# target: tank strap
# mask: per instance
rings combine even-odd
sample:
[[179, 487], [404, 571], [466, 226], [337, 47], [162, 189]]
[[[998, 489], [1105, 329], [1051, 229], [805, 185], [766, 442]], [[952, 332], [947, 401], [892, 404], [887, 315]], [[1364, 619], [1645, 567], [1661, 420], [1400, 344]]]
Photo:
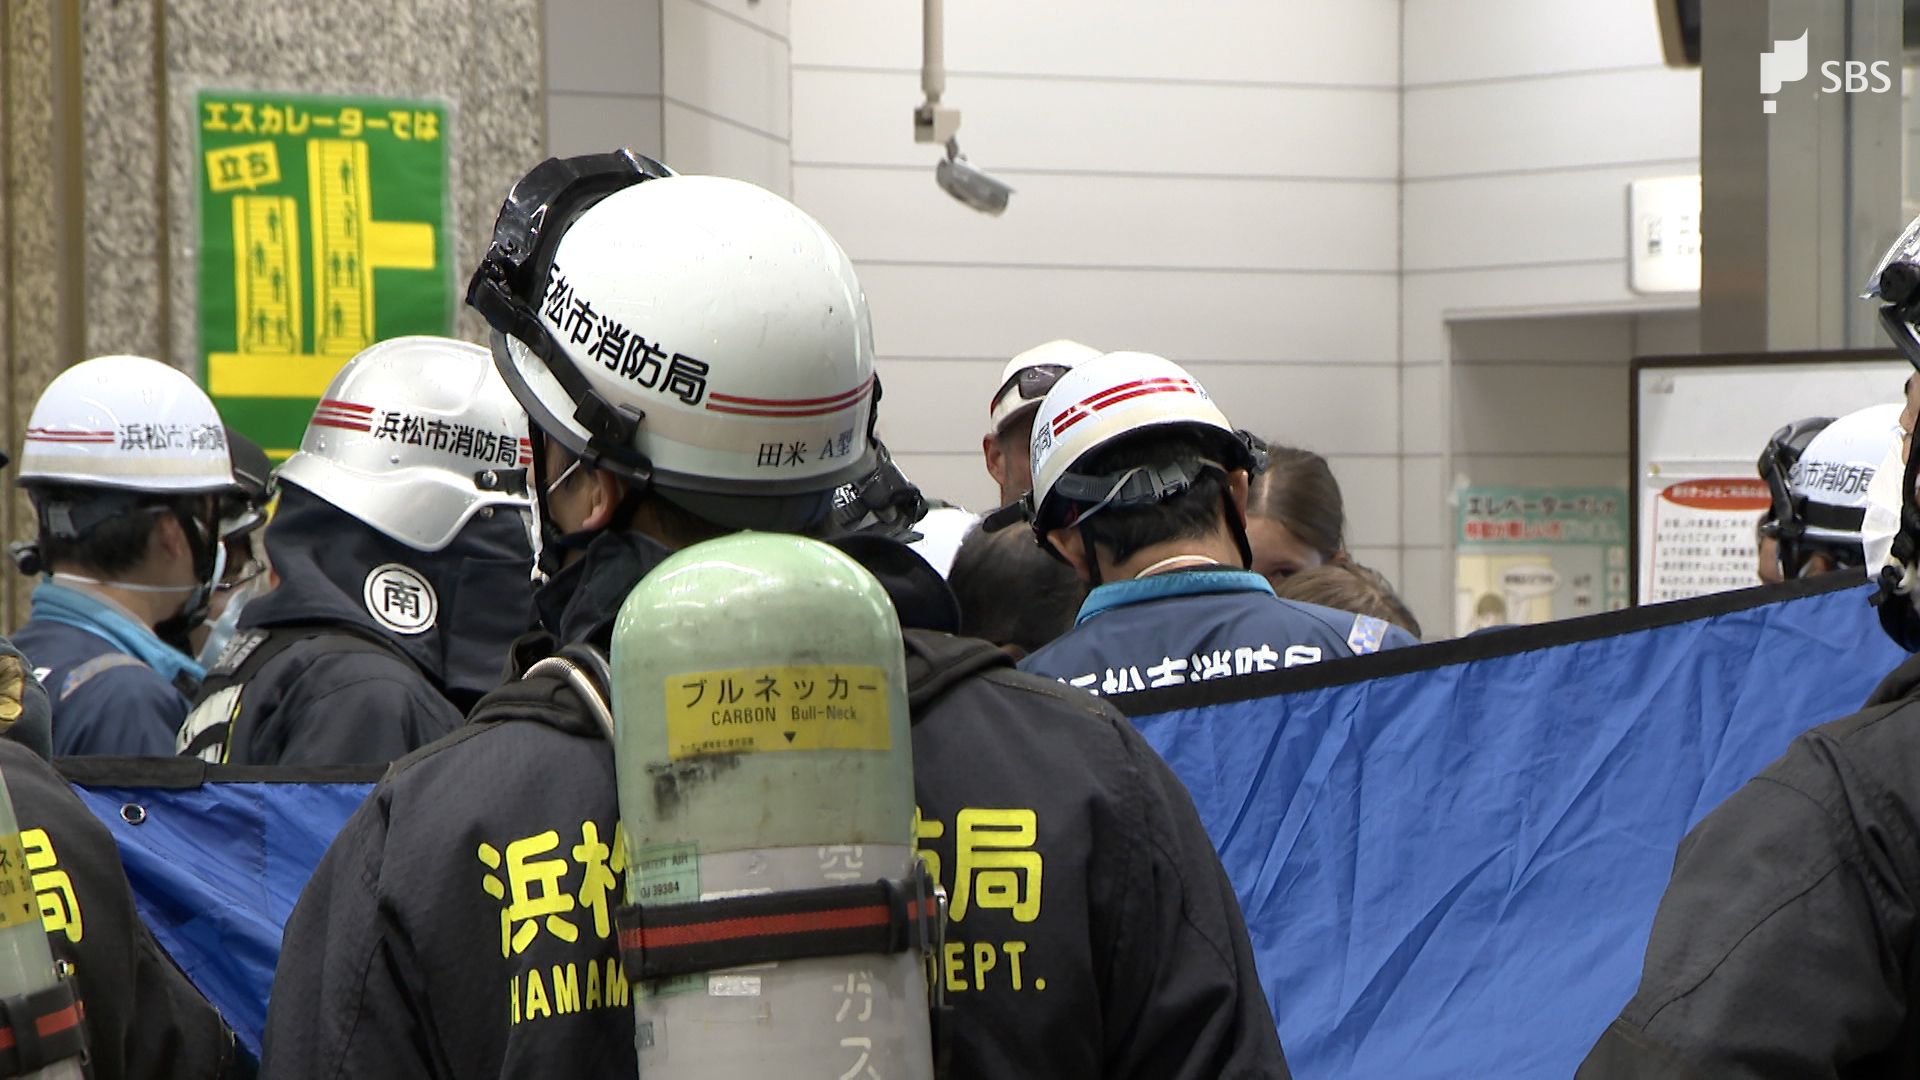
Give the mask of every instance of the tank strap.
[[860, 954], [888, 954], [915, 949], [932, 955], [944, 944], [945, 898], [917, 858], [913, 871], [903, 879], [884, 879], [860, 884], [731, 897], [687, 903], [623, 905], [615, 911], [623, 966], [630, 980], [649, 980], [772, 961]]
[[71, 981], [62, 978], [49, 987], [29, 994], [0, 998], [0, 1077], [25, 1076], [67, 1059], [83, 1059], [86, 1053], [84, 1009]]

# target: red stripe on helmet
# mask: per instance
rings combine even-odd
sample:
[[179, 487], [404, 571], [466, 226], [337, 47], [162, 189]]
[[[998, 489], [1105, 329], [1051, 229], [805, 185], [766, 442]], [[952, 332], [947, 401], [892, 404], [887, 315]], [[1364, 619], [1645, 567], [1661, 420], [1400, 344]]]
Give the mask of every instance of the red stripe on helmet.
[[370, 424], [362, 422], [351, 422], [347, 420], [316, 414], [312, 421], [313, 426], [323, 426], [369, 433], [372, 429]]
[[857, 398], [843, 403], [819, 408], [800, 410], [777, 410], [709, 404], [705, 405], [707, 410], [722, 413], [777, 418], [799, 418], [833, 414], [857, 407], [860, 402]]
[[[828, 397], [805, 399], [772, 399], [754, 398], [716, 393], [709, 394], [709, 401], [717, 401], [737, 406], [757, 406], [770, 409], [787, 409], [847, 402], [864, 394], [872, 384], [874, 378], [870, 377], [852, 390]], [[817, 411], [795, 415], [818, 415]], [[713, 411], [731, 411], [716, 408]]]
[[1149, 386], [1138, 388], [1127, 393], [1112, 397], [1093, 405], [1092, 409], [1098, 411], [1118, 403], [1145, 395], [1161, 393], [1182, 393], [1195, 394], [1199, 392], [1189, 385], [1173, 385], [1171, 386]]
[[322, 399], [318, 405], [323, 408], [331, 408], [370, 415], [374, 410], [373, 406], [366, 405], [333, 399]]

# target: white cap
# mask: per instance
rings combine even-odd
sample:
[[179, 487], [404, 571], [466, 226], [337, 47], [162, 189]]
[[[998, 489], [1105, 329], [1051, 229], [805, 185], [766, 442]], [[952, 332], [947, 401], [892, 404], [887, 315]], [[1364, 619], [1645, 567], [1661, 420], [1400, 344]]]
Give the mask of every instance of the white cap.
[[1896, 426], [1903, 406], [1897, 402], [1872, 406], [1838, 418], [1814, 436], [1789, 471], [1787, 484], [1796, 504], [1795, 510], [1808, 540], [1847, 543], [1860, 541], [1859, 524], [1868, 501], [1866, 493], [1877, 468], [1897, 442]]
[[533, 460], [527, 418], [496, 369], [488, 348], [442, 337], [408, 336], [378, 342], [348, 361], [332, 381], [317, 406], [298, 451], [281, 466], [278, 477], [302, 487], [382, 533], [419, 551], [440, 551], [452, 543], [471, 518], [484, 507], [532, 508], [524, 479]]
[[187, 375], [154, 359], [115, 354], [82, 361], [58, 375], [37, 400], [29, 420], [18, 475], [21, 485], [65, 484], [161, 494], [209, 493], [236, 489], [224, 427], [217, 410], [204, 391]]
[[998, 387], [990, 404], [989, 434], [998, 435], [1017, 417], [1026, 411], [1037, 408], [1040, 400], [1051, 386], [1051, 382], [1025, 391], [1015, 384], [1017, 377], [1028, 370], [1056, 368], [1055, 376], [1101, 354], [1098, 349], [1067, 339], [1057, 339], [1024, 351], [1010, 359], [1003, 369]]
[[1032, 506], [1037, 517], [1044, 519], [1061, 477], [1092, 454], [1117, 439], [1148, 428], [1180, 425], [1219, 435], [1223, 446], [1237, 445], [1238, 436], [1201, 384], [1179, 365], [1157, 355], [1135, 352], [1114, 352], [1080, 366], [1061, 377], [1039, 406], [1030, 443], [1032, 467]]

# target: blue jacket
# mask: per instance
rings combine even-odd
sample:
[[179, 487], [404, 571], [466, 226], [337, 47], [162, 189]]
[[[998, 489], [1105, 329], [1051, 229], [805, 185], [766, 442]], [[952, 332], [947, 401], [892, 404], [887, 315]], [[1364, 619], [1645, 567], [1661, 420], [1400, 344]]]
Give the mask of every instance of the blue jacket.
[[1022, 660], [1019, 668], [1101, 694], [1115, 694], [1274, 670], [1419, 643], [1408, 633], [1376, 618], [1278, 598], [1264, 577], [1244, 570], [1198, 570], [1174, 572], [1098, 586], [1085, 600], [1072, 630]]
[[31, 618], [13, 635], [13, 644], [26, 656], [47, 693], [52, 711], [52, 744], [54, 756], [99, 755], [173, 756], [175, 752], [175, 735], [189, 708], [185, 691], [196, 686], [202, 670], [193, 661], [159, 640], [150, 630], [94, 596], [51, 582], [43, 582], [34, 589]]

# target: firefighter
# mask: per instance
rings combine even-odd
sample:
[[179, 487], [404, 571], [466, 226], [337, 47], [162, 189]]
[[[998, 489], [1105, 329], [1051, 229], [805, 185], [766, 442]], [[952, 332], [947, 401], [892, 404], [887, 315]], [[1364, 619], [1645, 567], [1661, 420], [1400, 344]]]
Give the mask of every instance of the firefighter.
[[[847, 257], [819, 225], [785, 200], [739, 180], [679, 175], [628, 152], [545, 162], [512, 190], [468, 297], [494, 327], [497, 364], [532, 421], [543, 562], [552, 577], [536, 598], [545, 633], [516, 650], [520, 670], [556, 655], [584, 680], [529, 673], [482, 701], [461, 730], [399, 763], [332, 844], [290, 919], [272, 997], [264, 1067], [272, 1075], [635, 1075], [635, 1028], [612, 921], [626, 859], [619, 831], [613, 753], [587, 699], [621, 602], [674, 549], [744, 529], [806, 533], [830, 516], [835, 489], [873, 471], [876, 390], [868, 306]], [[919, 846], [954, 899], [938, 975], [954, 1011], [948, 1032], [956, 1076], [1266, 1077], [1286, 1072], [1234, 895], [1182, 786], [1124, 719], [1096, 699], [1014, 671], [1005, 655], [986, 643], [910, 629], [905, 634]], [[865, 535], [847, 550], [891, 585], [904, 625], [954, 619], [952, 595], [926, 563], [887, 539]]]
[[204, 621], [214, 587], [223, 576], [225, 548], [220, 541], [219, 502], [237, 491], [222, 422], [211, 400], [187, 375], [154, 360], [130, 356], [106, 356], [79, 363], [55, 378], [33, 407], [17, 477], [35, 507], [37, 543], [15, 554], [22, 571], [41, 577], [32, 594], [30, 618], [14, 635], [14, 643], [30, 658], [52, 701], [55, 754], [172, 755], [174, 738], [205, 670], [187, 653], [190, 632]]
[[525, 478], [531, 454], [524, 417], [481, 346], [424, 335], [382, 341], [351, 359], [327, 388], [297, 452], [278, 470], [279, 504], [266, 532], [266, 550], [279, 584], [244, 610], [237, 634], [215, 663], [178, 738], [179, 750], [214, 761], [266, 765], [383, 764], [452, 731], [479, 696], [499, 682], [511, 642], [531, 620], [531, 520]]

